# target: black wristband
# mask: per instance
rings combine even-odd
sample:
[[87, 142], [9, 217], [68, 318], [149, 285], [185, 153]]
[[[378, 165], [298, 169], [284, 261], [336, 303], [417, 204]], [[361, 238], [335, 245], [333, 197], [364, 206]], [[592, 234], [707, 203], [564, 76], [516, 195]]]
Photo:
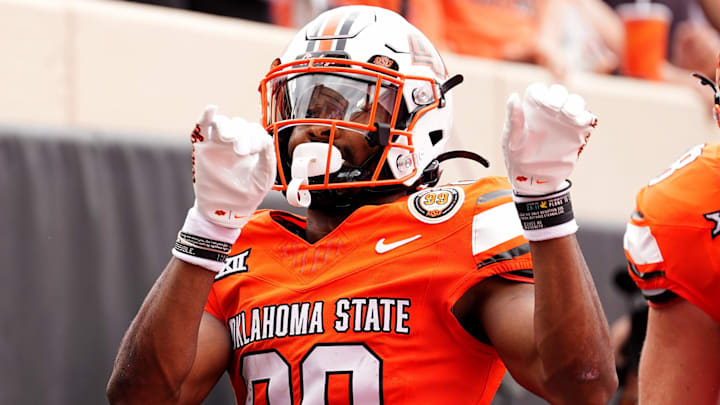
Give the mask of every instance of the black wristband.
[[232, 249], [232, 244], [202, 237], [184, 232], [180, 231], [178, 235], [178, 241], [186, 245], [216, 251], [228, 253]]
[[201, 258], [219, 262], [223, 262], [227, 259], [228, 255], [227, 253], [223, 253], [211, 250], [204, 249], [199, 247], [187, 245], [180, 242], [181, 241], [176, 241], [174, 246], [174, 250], [178, 252]]
[[515, 202], [521, 223], [524, 230], [536, 230], [548, 228], [566, 223], [574, 219], [569, 192], [565, 190], [561, 194], [524, 202]]

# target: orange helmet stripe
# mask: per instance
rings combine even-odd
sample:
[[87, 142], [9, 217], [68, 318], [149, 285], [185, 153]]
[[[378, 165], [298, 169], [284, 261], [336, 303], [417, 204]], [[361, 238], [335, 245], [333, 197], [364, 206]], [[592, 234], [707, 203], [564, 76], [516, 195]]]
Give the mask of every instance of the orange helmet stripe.
[[[324, 27], [321, 32], [318, 50], [321, 51], [326, 51], [331, 50], [333, 38], [341, 21], [345, 18], [346, 14], [336, 13], [331, 15], [326, 22]], [[328, 39], [324, 39], [323, 37], [329, 37]]]

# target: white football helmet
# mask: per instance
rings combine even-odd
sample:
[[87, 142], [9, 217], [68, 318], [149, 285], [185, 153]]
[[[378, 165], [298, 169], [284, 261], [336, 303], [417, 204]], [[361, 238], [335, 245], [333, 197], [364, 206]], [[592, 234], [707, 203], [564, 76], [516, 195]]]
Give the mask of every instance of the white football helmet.
[[[278, 175], [274, 189], [284, 191], [290, 204], [342, 207], [362, 204], [367, 193], [387, 193], [405, 189], [412, 192], [419, 187], [437, 182], [438, 170], [437, 158], [444, 150], [451, 131], [452, 115], [452, 100], [448, 91], [463, 80], [461, 76], [450, 77], [438, 52], [426, 37], [400, 15], [385, 9], [366, 6], [346, 6], [324, 12], [300, 30], [260, 84], [262, 102], [263, 124], [274, 137], [278, 164]], [[361, 165], [349, 165], [346, 157], [332, 145], [337, 129], [353, 131], [378, 150]], [[295, 149], [292, 157], [288, 149], [288, 140], [294, 128], [302, 125], [325, 126], [329, 135], [323, 143]]]

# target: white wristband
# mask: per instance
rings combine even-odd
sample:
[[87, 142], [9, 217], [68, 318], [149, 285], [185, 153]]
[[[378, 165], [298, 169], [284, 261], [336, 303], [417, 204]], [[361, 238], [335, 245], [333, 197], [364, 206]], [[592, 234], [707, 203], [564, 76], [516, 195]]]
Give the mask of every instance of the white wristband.
[[171, 252], [173, 256], [186, 262], [200, 266], [212, 271], [219, 272], [224, 268], [224, 261], [232, 246], [241, 233], [241, 228], [229, 228], [214, 224], [201, 215], [194, 205], [189, 211], [174, 247]]
[[575, 233], [578, 227], [573, 214], [569, 191], [571, 185], [569, 181], [565, 181], [561, 189], [552, 193], [540, 196], [532, 196], [512, 194], [524, 231], [525, 238], [531, 241], [539, 241], [562, 237]]
[[574, 218], [572, 220], [563, 224], [547, 228], [536, 230], [524, 230], [523, 234], [526, 239], [530, 241], [540, 241], [562, 237], [574, 234], [579, 228]]

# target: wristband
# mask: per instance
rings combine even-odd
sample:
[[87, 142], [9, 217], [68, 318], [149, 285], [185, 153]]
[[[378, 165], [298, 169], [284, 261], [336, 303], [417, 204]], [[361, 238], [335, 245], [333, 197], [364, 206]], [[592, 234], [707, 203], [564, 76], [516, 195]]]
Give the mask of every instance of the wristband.
[[227, 259], [228, 255], [227, 253], [219, 252], [187, 245], [183, 244], [179, 241], [176, 241], [173, 249], [173, 253], [177, 256], [176, 253], [181, 253], [187, 256], [190, 256], [202, 259], [206, 259], [211, 261], [223, 263]]
[[219, 272], [224, 268], [227, 257], [234, 243], [240, 235], [240, 228], [228, 228], [213, 223], [203, 217], [194, 205], [188, 212], [185, 221], [171, 252], [177, 258], [186, 262], [200, 266], [212, 271]]
[[513, 194], [516, 207], [524, 232], [525, 238], [531, 241], [539, 241], [566, 236], [575, 233], [578, 227], [573, 214], [569, 190], [572, 185], [567, 179], [563, 188], [555, 192], [538, 196], [533, 196]]

